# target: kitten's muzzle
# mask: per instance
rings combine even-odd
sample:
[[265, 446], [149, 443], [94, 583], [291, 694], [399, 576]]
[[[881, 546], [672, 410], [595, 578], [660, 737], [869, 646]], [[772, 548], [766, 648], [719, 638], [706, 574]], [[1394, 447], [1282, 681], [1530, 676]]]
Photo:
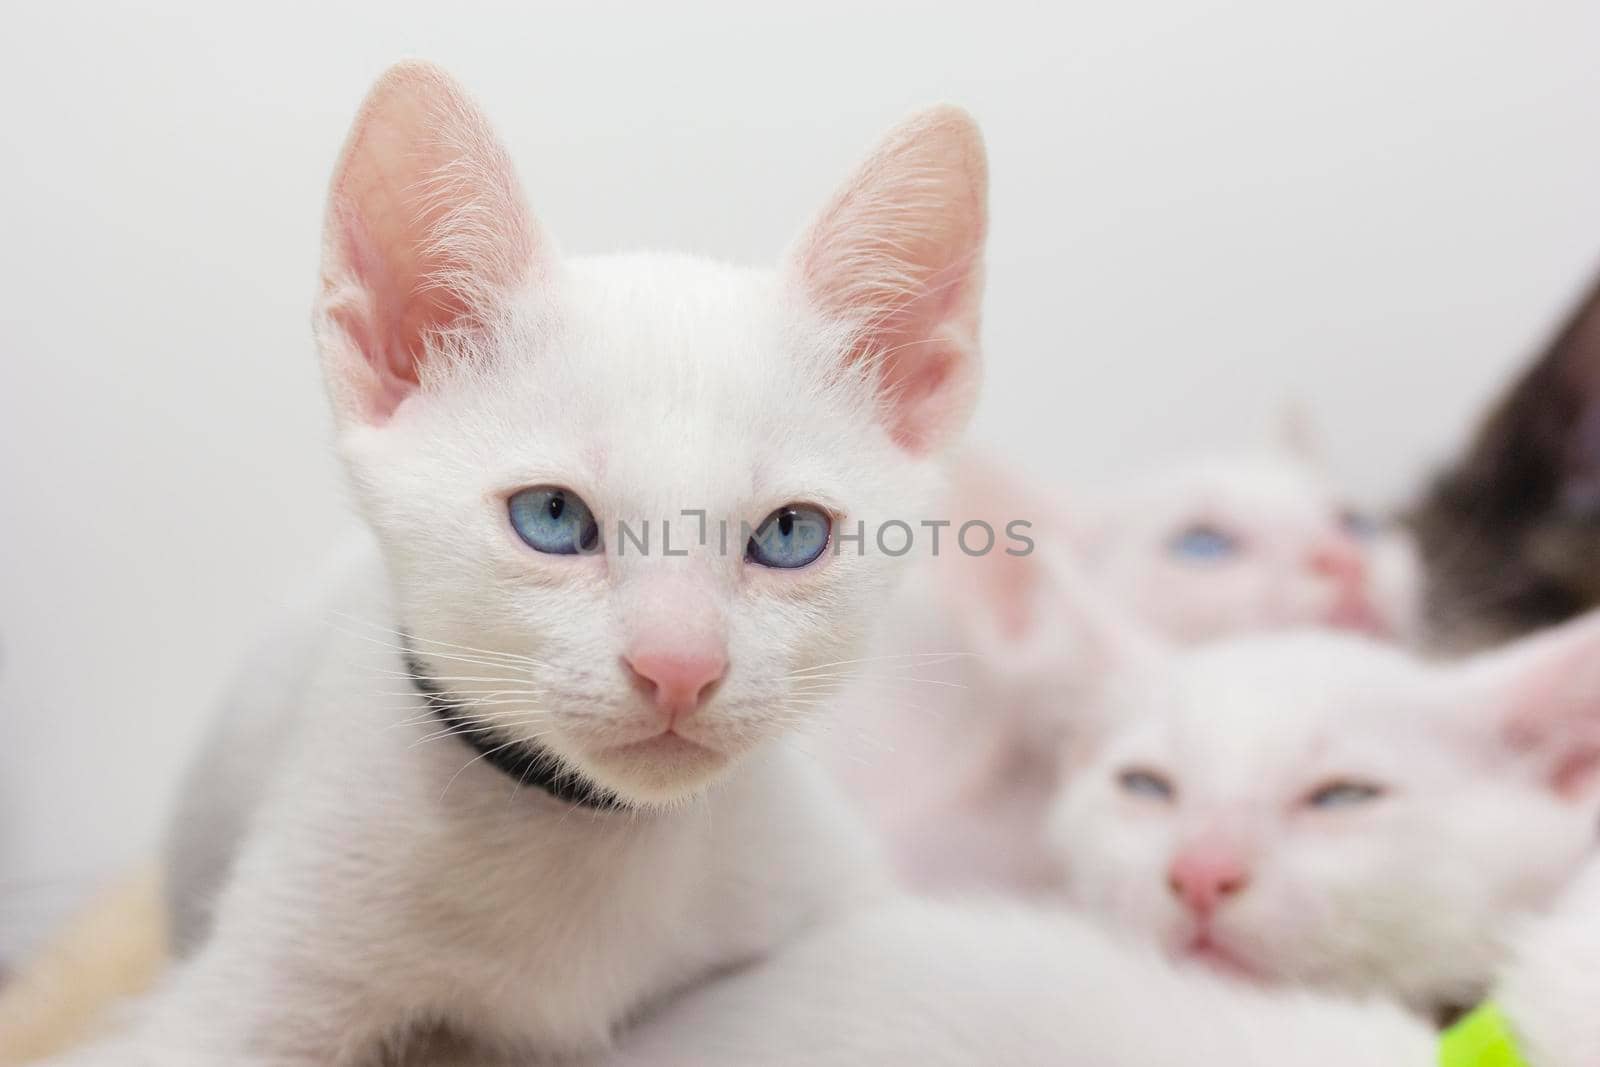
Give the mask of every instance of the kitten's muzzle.
[[686, 719], [702, 708], [726, 673], [727, 661], [725, 652], [720, 648], [709, 645], [700, 648], [678, 649], [643, 646], [623, 656], [623, 664], [635, 689], [643, 695], [661, 718], [666, 732], [672, 732], [679, 722]]

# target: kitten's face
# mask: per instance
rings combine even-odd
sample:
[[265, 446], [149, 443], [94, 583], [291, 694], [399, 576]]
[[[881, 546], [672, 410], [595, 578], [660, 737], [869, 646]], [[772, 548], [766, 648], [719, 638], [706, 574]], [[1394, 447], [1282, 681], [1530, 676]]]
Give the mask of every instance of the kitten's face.
[[1345, 505], [1310, 465], [1288, 456], [1265, 456], [1218, 460], [1187, 466], [1110, 502], [1090, 543], [1090, 558], [1113, 592], [1158, 632], [1182, 641], [1206, 640], [1234, 633], [1302, 625], [1331, 626], [1398, 638], [1412, 631], [1418, 608], [1418, 568], [1408, 537], [1396, 528], [1376, 523]]
[[969, 119], [949, 110], [929, 112], [892, 135], [773, 273], [660, 255], [564, 260], [538, 230], [486, 124], [451, 82], [432, 68], [404, 65], [373, 90], [335, 178], [318, 326], [347, 462], [394, 579], [400, 626], [430, 679], [460, 711], [476, 743], [543, 758], [629, 804], [665, 804], [694, 793], [745, 752], [814, 712], [818, 682], [809, 672], [847, 657], [889, 585], [891, 565], [871, 534], [883, 521], [916, 514], [935, 484], [935, 452], [964, 422], [975, 383], [977, 300], [984, 220], [982, 151]]
[[1515, 755], [1499, 728], [1515, 715], [1496, 706], [1521, 687], [1463, 681], [1459, 671], [1431, 668], [1383, 646], [1330, 633], [1239, 639], [1169, 659], [1165, 668], [1121, 679], [1104, 713], [1122, 721], [1083, 763], [1071, 767], [1050, 822], [1071, 900], [1152, 938], [1176, 957], [1195, 958], [1255, 980], [1394, 994], [1422, 1010], [1474, 1004], [1497, 959], [1507, 916], [1543, 904], [1593, 846], [1596, 808], [1569, 775], [1594, 755], [1588, 746], [1577, 763], [1544, 764]]
[[[643, 258], [571, 263], [550, 287], [555, 319], [504, 334], [495, 374], [442, 385], [429, 402], [406, 406], [384, 427], [351, 432], [344, 443], [395, 571], [403, 621], [442, 682], [459, 695], [483, 694], [483, 716], [564, 756], [591, 777], [639, 796], [671, 795], [808, 712], [806, 668], [845, 658], [884, 593], [892, 571], [869, 537], [860, 556], [850, 545], [796, 568], [767, 567], [746, 556], [747, 533], [784, 504], [815, 505], [845, 532], [913, 511], [930, 487], [928, 465], [912, 462], [860, 408], [830, 389], [820, 373], [830, 340], [784, 314], [772, 277], [679, 259]], [[727, 664], [692, 714], [680, 716], [671, 734], [625, 658], [638, 643], [655, 641], [720, 657]], [[515, 530], [507, 502], [518, 490], [562, 486], [586, 504], [601, 529], [602, 549], [572, 555], [536, 551]], [[454, 661], [445, 646], [442, 642], [537, 660], [510, 666]], [[648, 550], [618, 536], [619, 520], [637, 536], [648, 528]], [[699, 544], [701, 520], [682, 509], [705, 509], [706, 545]]]

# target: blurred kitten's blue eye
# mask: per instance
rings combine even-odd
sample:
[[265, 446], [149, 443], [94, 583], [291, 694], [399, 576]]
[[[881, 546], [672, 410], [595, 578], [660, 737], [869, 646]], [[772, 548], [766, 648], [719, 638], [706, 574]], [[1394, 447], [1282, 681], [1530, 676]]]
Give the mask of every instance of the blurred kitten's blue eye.
[[1181, 529], [1168, 541], [1168, 551], [1174, 556], [1189, 560], [1214, 561], [1230, 558], [1241, 550], [1242, 544], [1238, 538], [1213, 525], [1202, 523], [1197, 523]]
[[520, 490], [508, 499], [508, 510], [512, 525], [522, 540], [537, 551], [552, 554], [576, 554], [592, 550], [599, 542], [599, 527], [588, 506], [572, 491], [558, 487], [543, 486]]
[[778, 509], [765, 518], [747, 543], [746, 558], [764, 567], [787, 569], [803, 567], [817, 559], [827, 547], [831, 533], [832, 520], [828, 513], [812, 505], [792, 504]]
[[1175, 787], [1169, 778], [1157, 772], [1140, 768], [1132, 768], [1122, 771], [1116, 780], [1123, 791], [1132, 795], [1165, 801], [1174, 800], [1176, 793]]
[[1352, 509], [1345, 509], [1340, 514], [1339, 520], [1342, 528], [1350, 535], [1360, 540], [1370, 540], [1379, 533], [1381, 525], [1377, 519], [1363, 512]]
[[1349, 780], [1335, 780], [1318, 787], [1306, 796], [1304, 803], [1309, 807], [1325, 809], [1354, 806], [1377, 800], [1386, 794], [1384, 787], [1365, 782]]

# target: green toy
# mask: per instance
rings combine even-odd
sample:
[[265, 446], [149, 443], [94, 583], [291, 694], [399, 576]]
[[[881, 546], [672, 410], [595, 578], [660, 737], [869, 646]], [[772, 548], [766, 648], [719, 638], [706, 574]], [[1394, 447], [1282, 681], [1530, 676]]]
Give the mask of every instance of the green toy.
[[1439, 1067], [1529, 1067], [1518, 1052], [1514, 1035], [1504, 1015], [1494, 1003], [1487, 1002], [1463, 1018], [1441, 1036], [1439, 1050]]

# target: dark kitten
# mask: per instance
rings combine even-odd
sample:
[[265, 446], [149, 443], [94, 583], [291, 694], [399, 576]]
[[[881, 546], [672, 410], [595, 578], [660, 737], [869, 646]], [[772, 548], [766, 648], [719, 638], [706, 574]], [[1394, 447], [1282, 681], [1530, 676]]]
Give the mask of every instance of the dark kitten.
[[1467, 451], [1437, 478], [1406, 516], [1419, 541], [1425, 569], [1425, 610], [1432, 644], [1452, 652], [1469, 651], [1563, 620], [1600, 604], [1600, 284], [1596, 285], [1566, 322], [1553, 342], [1484, 419]]

